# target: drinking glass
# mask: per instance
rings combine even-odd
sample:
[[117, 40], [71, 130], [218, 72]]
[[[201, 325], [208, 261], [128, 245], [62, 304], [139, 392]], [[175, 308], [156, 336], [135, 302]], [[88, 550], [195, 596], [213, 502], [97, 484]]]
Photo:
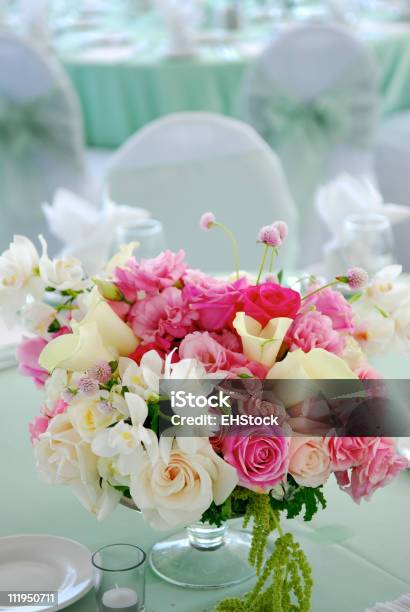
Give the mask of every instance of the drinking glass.
[[92, 561], [94, 568], [94, 580], [98, 612], [143, 612], [145, 608], [145, 572], [146, 554], [140, 547], [129, 544], [113, 544], [102, 547], [93, 554]]
[[118, 226], [115, 230], [112, 248], [113, 255], [124, 245], [133, 242], [138, 242], [139, 246], [136, 249], [135, 254], [138, 259], [144, 259], [156, 257], [165, 247], [165, 239], [162, 224], [158, 220], [152, 219], [141, 219], [130, 223]]
[[349, 216], [345, 220], [342, 235], [342, 250], [343, 256], [347, 264], [351, 266], [358, 266], [364, 268], [369, 274], [373, 274], [384, 267], [393, 263], [393, 237], [391, 225], [389, 219], [381, 214], [369, 213], [362, 213]]

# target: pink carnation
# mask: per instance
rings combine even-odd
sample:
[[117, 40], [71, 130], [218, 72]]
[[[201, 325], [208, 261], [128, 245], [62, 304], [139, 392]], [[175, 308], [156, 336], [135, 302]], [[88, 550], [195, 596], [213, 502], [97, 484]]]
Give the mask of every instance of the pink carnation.
[[39, 337], [33, 338], [25, 338], [17, 350], [16, 354], [19, 361], [19, 370], [22, 375], [33, 377], [35, 384], [39, 387], [43, 387], [49, 375], [49, 373], [39, 365], [39, 357], [42, 351], [47, 344], [47, 341]]
[[246, 373], [261, 378], [266, 377], [266, 368], [261, 364], [250, 361], [241, 353], [227, 349], [213, 338], [208, 332], [194, 332], [185, 337], [180, 346], [179, 351], [179, 355], [181, 359], [189, 358], [198, 360], [203, 364], [208, 373], [213, 373], [219, 371], [228, 372], [232, 374]]
[[343, 351], [345, 344], [345, 339], [338, 332], [333, 329], [331, 319], [327, 316], [317, 311], [307, 311], [309, 312], [299, 314], [294, 321], [287, 334], [287, 342], [291, 351], [301, 348], [304, 352], [308, 352], [315, 348], [321, 348], [339, 355]]
[[187, 285], [184, 289], [184, 296], [190, 304], [192, 309], [198, 312], [198, 324], [201, 329], [208, 331], [217, 331], [231, 326], [237, 312], [243, 308], [243, 301], [244, 293], [248, 286], [247, 279], [243, 278], [231, 283], [226, 283], [212, 279], [207, 279], [199, 285]]
[[197, 318], [197, 314], [189, 309], [189, 306], [181, 291], [174, 287], [168, 287], [159, 294], [153, 297], [149, 296], [135, 303], [131, 310], [130, 319], [135, 334], [142, 339], [144, 343], [154, 343], [161, 348], [169, 349], [175, 339], [184, 338], [189, 332], [193, 331], [193, 321]]
[[[353, 311], [351, 306], [343, 296], [343, 295], [329, 287], [320, 291], [306, 300], [305, 299], [304, 306], [308, 308], [313, 306], [321, 313], [328, 316], [331, 319], [333, 328], [338, 331], [352, 333], [354, 329], [353, 320]], [[313, 286], [311, 290], [316, 289]]]
[[395, 443], [393, 438], [379, 437], [375, 438], [367, 438], [368, 442], [363, 462], [352, 469], [350, 475], [347, 470], [335, 473], [339, 484], [352, 498], [355, 502], [359, 503], [362, 498], [369, 500], [371, 496], [376, 490], [389, 484], [396, 475], [401, 471], [409, 467], [409, 462], [404, 457], [400, 457], [395, 451]]
[[273, 431], [272, 427], [254, 427], [247, 432], [243, 429], [236, 435], [231, 432], [223, 440], [223, 458], [236, 469], [239, 479], [239, 484], [247, 488], [260, 492], [267, 492], [285, 479], [288, 467], [288, 442], [285, 437], [272, 435]]
[[183, 275], [187, 266], [184, 261], [185, 253], [181, 249], [177, 254], [169, 250], [166, 250], [155, 258], [144, 260], [138, 262], [133, 258], [129, 260], [125, 268], [116, 268], [115, 275], [116, 284], [127, 300], [133, 302], [136, 300], [138, 292], [143, 291], [151, 295], [156, 293], [160, 290], [173, 286]]
[[44, 416], [37, 416], [33, 421], [29, 423], [29, 431], [31, 443], [33, 444], [39, 439], [40, 435], [46, 431], [48, 427], [49, 419]]
[[233, 332], [225, 329], [219, 332], [210, 333], [211, 337], [215, 340], [225, 348], [231, 351], [238, 352], [242, 352], [242, 344], [239, 336]]

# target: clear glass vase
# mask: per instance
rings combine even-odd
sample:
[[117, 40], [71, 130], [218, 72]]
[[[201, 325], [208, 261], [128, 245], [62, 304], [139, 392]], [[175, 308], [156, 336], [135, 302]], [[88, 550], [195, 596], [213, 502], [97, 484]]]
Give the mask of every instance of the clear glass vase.
[[189, 526], [185, 529], [160, 541], [153, 546], [149, 558], [151, 567], [158, 576], [171, 583], [180, 586], [201, 589], [215, 589], [237, 584], [255, 576], [254, 570], [249, 564], [248, 559], [252, 537], [250, 533], [240, 529], [236, 529], [226, 522], [219, 527], [203, 523], [196, 523]]

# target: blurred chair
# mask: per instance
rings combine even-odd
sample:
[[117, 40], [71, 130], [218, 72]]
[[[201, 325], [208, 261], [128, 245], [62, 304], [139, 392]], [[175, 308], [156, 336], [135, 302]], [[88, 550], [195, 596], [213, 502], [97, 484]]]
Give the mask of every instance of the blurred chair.
[[373, 157], [371, 152], [378, 109], [378, 92], [376, 71], [368, 51], [350, 32], [336, 25], [317, 25], [294, 27], [276, 37], [250, 68], [244, 78], [240, 105], [243, 118], [251, 124], [279, 155], [300, 215], [301, 240], [304, 265], [318, 258], [321, 244], [320, 225], [313, 209], [313, 194], [320, 184], [344, 172], [358, 176], [367, 175], [374, 181]]
[[[388, 117], [382, 121], [377, 131], [375, 151], [375, 167], [380, 190], [385, 201], [410, 207], [410, 112], [399, 112]], [[410, 220], [394, 229], [395, 247], [395, 255], [398, 262], [403, 265], [406, 272], [410, 272], [410, 251], [408, 241], [410, 229]]]
[[[279, 160], [252, 128], [240, 122], [210, 113], [191, 112], [172, 115], [153, 122], [139, 131], [124, 144], [113, 157], [107, 176], [107, 190], [112, 200], [119, 204], [142, 206], [163, 223], [167, 243], [170, 249], [184, 248], [191, 266], [214, 272], [233, 269], [233, 259], [230, 245], [220, 230], [215, 229], [210, 236], [199, 229], [199, 219], [202, 213], [208, 211], [214, 212], [218, 220], [230, 227], [237, 236], [240, 250], [240, 267], [255, 270], [259, 265], [263, 249], [255, 241], [260, 227], [278, 218], [287, 221], [294, 237], [296, 232], [297, 216]], [[287, 241], [281, 256], [282, 263], [294, 264], [297, 240], [292, 239]]]
[[34, 240], [41, 231], [50, 242], [50, 251], [57, 245], [48, 231], [41, 207], [43, 201], [50, 201], [57, 187], [64, 187], [83, 193], [85, 182], [84, 146], [81, 114], [77, 99], [67, 78], [55, 61], [42, 50], [12, 34], [0, 30], [0, 252], [7, 247], [14, 233], [25, 234]]

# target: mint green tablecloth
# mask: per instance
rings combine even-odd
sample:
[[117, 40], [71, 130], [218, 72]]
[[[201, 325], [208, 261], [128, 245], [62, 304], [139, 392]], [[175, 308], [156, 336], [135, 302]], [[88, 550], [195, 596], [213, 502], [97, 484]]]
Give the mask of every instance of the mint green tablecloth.
[[[166, 55], [168, 41], [157, 20], [149, 15], [132, 23], [121, 40], [121, 30], [95, 39], [95, 33], [79, 32], [68, 32], [56, 39], [57, 50], [78, 92], [84, 113], [86, 136], [89, 145], [101, 147], [117, 147], [139, 128], [151, 121], [168, 113], [192, 110], [210, 111], [236, 117], [241, 80], [248, 65], [261, 50], [275, 31], [288, 26], [271, 23], [251, 24], [238, 33], [223, 34], [211, 41], [213, 34], [205, 32], [196, 56], [170, 59]], [[404, 24], [377, 25], [367, 24], [357, 32], [371, 48], [379, 68], [384, 113], [390, 113], [410, 107], [410, 32]], [[109, 42], [117, 34], [117, 42]]]
[[[313, 565], [315, 584], [312, 612], [362, 612], [377, 601], [393, 599], [410, 590], [410, 473], [401, 475], [391, 486], [376, 493], [372, 502], [357, 506], [330, 482], [325, 489], [329, 507], [308, 526], [298, 521], [288, 521], [288, 527], [301, 542]], [[22, 379], [14, 369], [0, 372], [0, 384], [2, 391], [0, 441], [1, 496], [0, 501], [0, 536], [27, 533], [47, 533], [66, 536], [80, 541], [92, 550], [104, 544], [122, 541], [138, 544], [147, 549], [160, 536], [144, 524], [140, 515], [121, 507], [105, 523], [98, 523], [84, 511], [68, 489], [61, 487], [49, 487], [40, 483], [36, 477], [32, 453], [27, 434], [27, 422], [38, 412], [41, 396], [28, 379]], [[214, 603], [235, 590], [205, 592], [185, 590], [167, 585], [147, 570], [147, 608], [149, 612], [204, 612], [211, 609]], [[74, 612], [93, 612], [96, 607], [92, 593], [68, 609]]]

